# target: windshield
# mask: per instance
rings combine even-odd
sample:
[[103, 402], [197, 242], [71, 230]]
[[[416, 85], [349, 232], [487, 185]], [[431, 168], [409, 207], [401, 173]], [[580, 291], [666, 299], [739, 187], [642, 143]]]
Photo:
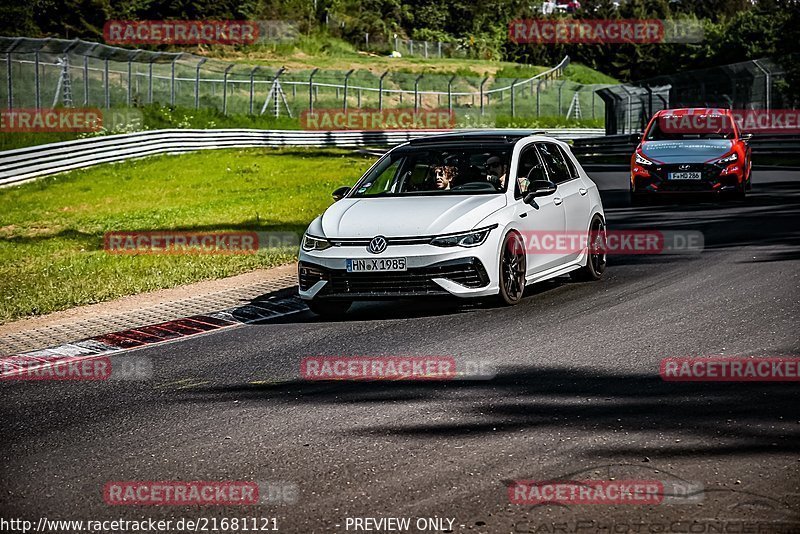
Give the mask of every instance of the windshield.
[[510, 147], [496, 148], [489, 148], [485, 146], [467, 147], [415, 147], [411, 146], [396, 150], [382, 160], [357, 183], [351, 196], [358, 197], [464, 194], [493, 194], [505, 192], [507, 185], [507, 176], [511, 151]]
[[727, 115], [717, 114], [687, 115], [663, 115], [654, 120], [645, 137], [647, 141], [672, 140], [715, 139], [733, 139], [735, 135], [734, 126]]

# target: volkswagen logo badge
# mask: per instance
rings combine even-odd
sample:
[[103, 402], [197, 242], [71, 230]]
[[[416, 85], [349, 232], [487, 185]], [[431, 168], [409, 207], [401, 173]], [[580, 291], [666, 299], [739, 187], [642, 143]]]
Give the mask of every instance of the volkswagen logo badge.
[[385, 237], [379, 235], [373, 238], [370, 242], [367, 247], [367, 251], [374, 254], [379, 254], [386, 250], [387, 246], [387, 241]]

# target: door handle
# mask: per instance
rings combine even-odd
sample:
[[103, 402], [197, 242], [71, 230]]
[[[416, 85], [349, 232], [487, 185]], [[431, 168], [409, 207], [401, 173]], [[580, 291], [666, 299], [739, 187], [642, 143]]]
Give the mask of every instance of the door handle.
[[585, 196], [587, 194], [587, 190], [585, 188], [581, 188], [580, 187], [579, 192], [582, 196]]
[[559, 197], [554, 197], [553, 201], [555, 205], [561, 205], [562, 201], [563, 200]]

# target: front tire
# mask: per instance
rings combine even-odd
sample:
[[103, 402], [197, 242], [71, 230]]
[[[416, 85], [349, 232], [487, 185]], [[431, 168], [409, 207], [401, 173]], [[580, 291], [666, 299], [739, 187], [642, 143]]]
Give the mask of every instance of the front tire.
[[518, 304], [521, 300], [525, 290], [526, 262], [525, 245], [521, 235], [515, 232], [509, 232], [504, 239], [502, 248], [500, 252], [499, 271], [500, 290], [498, 295], [500, 303], [509, 306]]
[[346, 314], [352, 304], [352, 301], [342, 300], [333, 300], [329, 301], [325, 300], [312, 300], [305, 302], [310, 310], [317, 315], [327, 318], [335, 318], [340, 317]]
[[606, 230], [604, 221], [599, 216], [595, 216], [590, 226], [587, 265], [569, 273], [572, 279], [578, 281], [596, 281], [601, 279], [606, 267]]

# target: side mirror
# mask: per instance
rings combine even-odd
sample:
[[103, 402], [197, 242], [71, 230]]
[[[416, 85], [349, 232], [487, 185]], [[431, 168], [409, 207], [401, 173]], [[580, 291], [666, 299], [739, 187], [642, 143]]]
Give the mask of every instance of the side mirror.
[[752, 139], [753, 135], [752, 133], [743, 133], [740, 135], [740, 139], [746, 142], [748, 142]]
[[556, 184], [548, 180], [535, 180], [530, 182], [528, 190], [524, 198], [524, 203], [530, 203], [537, 197], [547, 196], [555, 193], [557, 190]]
[[337, 188], [332, 194], [334, 201], [337, 201], [341, 199], [349, 193], [351, 188], [346, 186], [342, 186], [342, 187]]

